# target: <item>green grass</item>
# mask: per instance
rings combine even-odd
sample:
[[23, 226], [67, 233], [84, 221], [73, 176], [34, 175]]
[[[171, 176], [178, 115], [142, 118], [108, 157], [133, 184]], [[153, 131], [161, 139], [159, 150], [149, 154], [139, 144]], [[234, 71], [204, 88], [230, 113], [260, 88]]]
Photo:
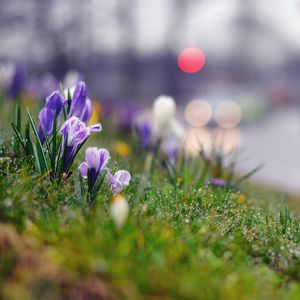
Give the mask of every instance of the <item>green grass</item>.
[[[74, 173], [64, 186], [51, 184], [47, 177], [40, 177], [35, 173], [32, 162], [12, 156], [9, 132], [6, 128], [0, 151], [0, 298], [9, 299], [192, 299], [300, 299], [300, 223], [297, 217], [298, 209], [284, 194], [248, 185], [241, 187], [246, 199], [245, 203], [239, 203], [239, 195], [229, 189], [211, 187], [204, 185], [196, 188], [192, 185], [184, 188], [172, 185], [167, 178], [166, 172], [157, 166], [149, 178], [142, 173], [143, 156], [134, 154], [123, 160], [113, 151], [111, 156], [119, 162], [119, 167], [128, 168], [133, 176], [133, 181], [124, 193], [130, 204], [130, 216], [122, 229], [116, 229], [109, 215], [111, 196], [107, 185], [96, 199], [96, 205], [92, 210], [82, 201], [76, 165], [72, 168]], [[120, 136], [126, 141], [130, 138], [113, 132], [105, 133], [105, 125], [104, 132], [99, 139], [93, 139], [90, 144], [109, 147], [115, 137]]]

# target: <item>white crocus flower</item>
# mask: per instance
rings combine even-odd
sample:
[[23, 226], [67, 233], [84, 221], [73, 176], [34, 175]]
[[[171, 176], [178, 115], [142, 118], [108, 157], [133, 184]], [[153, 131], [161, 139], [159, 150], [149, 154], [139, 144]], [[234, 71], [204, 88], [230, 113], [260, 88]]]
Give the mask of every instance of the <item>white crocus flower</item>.
[[1, 63], [0, 66], [0, 90], [5, 90], [7, 86], [11, 80], [14, 74], [15, 68], [14, 64], [12, 63]]
[[63, 84], [65, 87], [69, 87], [76, 86], [76, 84], [80, 81], [82, 76], [81, 75], [77, 70], [73, 69], [69, 70], [69, 72], [68, 70], [63, 79]]
[[76, 87], [76, 85], [73, 85], [68, 88], [65, 88], [64, 91], [64, 95], [67, 100], [68, 97], [68, 91], [70, 91], [70, 95], [72, 100]]
[[152, 110], [153, 118], [152, 123], [153, 121], [153, 129], [154, 139], [158, 139], [164, 136], [170, 125], [172, 120], [174, 119], [176, 112], [176, 106], [175, 102], [173, 98], [169, 96], [162, 95], [157, 98], [153, 103]]
[[117, 227], [121, 228], [124, 224], [128, 216], [129, 212], [129, 205], [126, 199], [119, 194], [115, 196], [114, 195], [112, 206], [111, 204], [110, 210], [110, 214], [113, 221]]

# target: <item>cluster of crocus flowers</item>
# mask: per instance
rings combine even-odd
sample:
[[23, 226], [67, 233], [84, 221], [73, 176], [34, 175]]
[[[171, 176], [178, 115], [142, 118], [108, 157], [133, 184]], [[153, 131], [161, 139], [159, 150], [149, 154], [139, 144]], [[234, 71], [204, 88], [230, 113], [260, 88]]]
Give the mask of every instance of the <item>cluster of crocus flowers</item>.
[[[38, 129], [28, 109], [28, 125], [25, 131], [25, 138], [21, 132], [21, 119], [20, 106], [16, 112], [17, 119], [12, 124], [13, 129], [17, 140], [24, 150], [25, 154], [34, 157], [35, 161], [36, 169], [40, 175], [47, 174], [52, 182], [62, 183], [72, 174], [71, 169], [72, 164], [77, 154], [92, 133], [101, 131], [102, 127], [100, 123], [92, 125], [87, 125], [93, 111], [92, 101], [87, 97], [87, 88], [85, 82], [79, 81], [75, 87], [67, 90], [67, 97], [58, 91], [52, 92], [46, 99], [45, 105], [41, 110], [38, 117], [39, 121]], [[119, 170], [113, 173], [108, 166], [110, 155], [108, 150], [103, 148], [89, 147], [85, 153], [85, 161], [78, 166], [82, 177], [87, 179], [88, 191], [88, 203], [92, 204], [106, 176], [109, 182], [111, 191], [114, 199], [118, 198], [117, 205], [113, 204], [111, 214], [115, 223], [120, 227], [124, 222], [130, 210], [127, 201], [119, 193], [128, 186], [131, 180], [131, 176], [129, 172], [125, 170]], [[30, 129], [32, 129], [35, 136], [35, 140], [30, 139]], [[62, 115], [64, 119], [61, 124]]]
[[[12, 125], [17, 139], [19, 143], [23, 148], [26, 155], [32, 155], [35, 159], [35, 163], [37, 171], [41, 175], [48, 172], [51, 181], [65, 179], [70, 176], [70, 169], [75, 157], [90, 135], [94, 132], [100, 132], [102, 128], [100, 123], [89, 126], [87, 124], [92, 114], [92, 103], [87, 97], [87, 88], [85, 82], [79, 81], [76, 86], [67, 92], [68, 96], [66, 97], [57, 90], [51, 93], [46, 99], [45, 104], [39, 113], [39, 125], [37, 129], [29, 110], [28, 113], [28, 125], [25, 131], [25, 138], [21, 132], [21, 115], [19, 106], [16, 115], [19, 119]], [[32, 129], [36, 139], [35, 141], [30, 138], [30, 128]]]
[[96, 195], [99, 188], [96, 183], [98, 178], [101, 174], [108, 174], [108, 178], [110, 183], [111, 190], [115, 195], [121, 192], [125, 188], [130, 184], [131, 176], [129, 172], [125, 170], [119, 170], [113, 174], [107, 165], [110, 158], [109, 150], [103, 148], [99, 149], [95, 147], [90, 147], [86, 149], [85, 156], [85, 161], [79, 165], [79, 169], [82, 177], [88, 180], [88, 186], [90, 201], [93, 201], [93, 199]]
[[72, 117], [77, 117], [80, 121], [84, 122], [88, 122], [93, 112], [93, 108], [91, 100], [87, 98], [87, 88], [85, 82], [79, 81], [76, 86], [73, 87], [69, 90], [67, 90], [67, 98], [65, 95], [61, 95], [59, 91], [54, 91], [46, 100], [44, 108], [40, 111], [39, 116], [39, 128], [38, 132], [42, 145], [45, 141], [45, 135], [49, 136], [52, 134], [54, 119], [55, 115], [55, 122], [58, 122], [62, 110], [65, 110], [67, 105], [67, 119], [70, 119]]
[[[122, 227], [127, 218], [129, 211], [129, 205], [127, 200], [119, 193], [128, 186], [131, 180], [131, 176], [129, 172], [125, 170], [118, 170], [113, 175], [108, 165], [110, 159], [110, 155], [108, 150], [104, 148], [90, 147], [86, 149], [85, 156], [85, 161], [80, 164], [78, 168], [82, 177], [87, 180], [88, 191], [87, 198], [89, 205], [93, 205], [95, 198], [97, 195], [106, 176], [107, 175], [110, 186], [110, 189], [113, 194], [113, 200], [110, 209], [110, 213], [113, 221], [118, 228]], [[102, 178], [99, 181], [98, 178]]]
[[[170, 162], [174, 162], [178, 156], [184, 136], [184, 132], [183, 128], [176, 118], [176, 105], [175, 101], [171, 96], [162, 95], [157, 98], [153, 102], [150, 116], [137, 120], [136, 126], [141, 148], [149, 152], [148, 153], [145, 163], [145, 169], [147, 173], [152, 168], [153, 162], [159, 151], [164, 152], [166, 156], [170, 158]], [[172, 143], [172, 147], [168, 146]], [[176, 149], [174, 149], [174, 145], [176, 145]]]

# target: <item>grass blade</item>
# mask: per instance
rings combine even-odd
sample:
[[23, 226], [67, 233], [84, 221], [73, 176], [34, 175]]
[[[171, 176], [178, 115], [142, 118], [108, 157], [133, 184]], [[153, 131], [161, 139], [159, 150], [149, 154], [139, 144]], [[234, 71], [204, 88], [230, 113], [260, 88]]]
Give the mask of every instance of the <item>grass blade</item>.
[[21, 134], [18, 129], [16, 125], [12, 122], [11, 125], [13, 129], [13, 130], [15, 133], [17, 139], [22, 146], [25, 152], [26, 152], [26, 148]]
[[36, 148], [38, 156], [40, 168], [42, 173], [46, 170], [47, 171], [48, 171], [48, 167], [45, 155], [39, 138], [38, 133], [36, 128], [32, 117], [27, 107], [27, 111], [31, 127], [32, 127], [34, 134], [36, 138]]
[[36, 167], [39, 174], [40, 175], [42, 175], [42, 171], [40, 163], [39, 158], [37, 151], [36, 145], [33, 144], [33, 155], [35, 159]]
[[33, 147], [32, 142], [30, 136], [30, 126], [29, 121], [28, 121], [25, 127], [25, 141], [26, 153], [30, 155], [33, 155]]
[[241, 183], [243, 181], [247, 179], [260, 170], [263, 166], [262, 164], [253, 169], [251, 171], [240, 177], [236, 180], [236, 183]]
[[17, 103], [15, 114], [15, 123], [16, 127], [20, 133], [21, 131], [21, 110], [19, 105]]

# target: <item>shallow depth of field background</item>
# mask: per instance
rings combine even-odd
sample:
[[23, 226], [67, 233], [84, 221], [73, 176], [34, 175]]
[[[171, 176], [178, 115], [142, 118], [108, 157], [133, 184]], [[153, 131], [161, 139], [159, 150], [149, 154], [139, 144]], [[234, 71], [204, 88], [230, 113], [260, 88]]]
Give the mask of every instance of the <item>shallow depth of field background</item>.
[[[0, 0], [0, 63], [12, 62], [22, 64], [26, 71], [26, 81], [29, 87], [31, 81], [47, 72], [53, 73], [58, 81], [62, 81], [67, 71], [77, 70], [87, 83], [92, 98], [126, 105], [135, 104], [147, 106], [160, 94], [172, 95], [179, 106], [179, 115], [189, 134], [191, 130], [204, 145], [210, 143], [208, 135], [219, 127], [224, 127], [221, 121], [229, 117], [231, 125], [225, 127], [224, 144], [229, 148], [237, 146], [241, 149], [240, 170], [246, 170], [263, 162], [264, 166], [252, 179], [295, 193], [300, 193], [300, 106], [300, 2], [296, 0], [257, 0], [253, 1], [235, 0], [150, 0], [89, 0], [85, 1], [63, 0], [44, 1], [32, 0]], [[205, 65], [199, 72], [188, 74], [178, 67], [178, 57], [183, 50], [190, 47], [199, 48], [205, 55]], [[186, 105], [196, 99], [196, 105], [189, 110]]]

